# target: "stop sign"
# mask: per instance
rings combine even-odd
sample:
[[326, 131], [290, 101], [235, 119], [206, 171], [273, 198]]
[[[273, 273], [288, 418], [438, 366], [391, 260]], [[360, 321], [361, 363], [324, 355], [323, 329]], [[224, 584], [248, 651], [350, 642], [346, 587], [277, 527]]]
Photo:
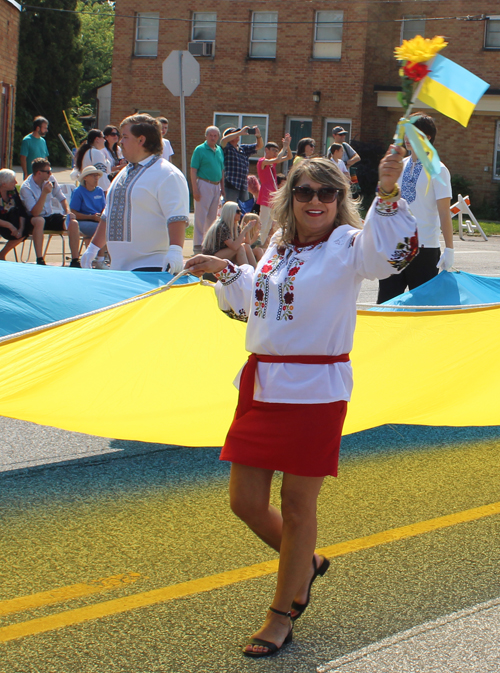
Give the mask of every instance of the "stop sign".
[[186, 50], [182, 51], [174, 49], [164, 61], [162, 66], [163, 76], [162, 80], [164, 84], [174, 96], [181, 96], [181, 72], [182, 74], [182, 86], [184, 96], [190, 96], [200, 83], [200, 67], [198, 62], [190, 52]]

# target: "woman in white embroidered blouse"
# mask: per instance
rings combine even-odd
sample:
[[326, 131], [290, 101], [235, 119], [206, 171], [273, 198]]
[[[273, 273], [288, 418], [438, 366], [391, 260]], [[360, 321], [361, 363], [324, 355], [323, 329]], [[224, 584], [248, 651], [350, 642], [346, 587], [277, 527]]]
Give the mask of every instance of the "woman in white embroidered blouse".
[[[280, 553], [276, 593], [262, 627], [254, 634], [242, 652], [249, 657], [269, 656], [291, 641], [293, 622], [303, 614], [309, 602], [312, 583], [329, 568], [329, 560], [314, 553], [316, 538], [316, 502], [325, 475], [336, 475], [341, 432], [352, 385], [352, 374], [349, 359], [356, 317], [356, 300], [363, 278], [382, 278], [404, 269], [418, 249], [415, 220], [400, 197], [396, 182], [401, 171], [403, 148], [388, 152], [380, 163], [378, 193], [362, 229], [347, 181], [335, 164], [325, 159], [304, 160], [294, 167], [284, 188], [275, 194], [273, 215], [280, 227], [255, 270], [248, 265], [237, 267], [228, 261], [198, 254], [185, 264], [193, 274], [214, 273], [219, 280], [216, 289], [220, 308], [232, 317], [248, 321], [246, 347], [252, 354], [241, 375], [238, 407], [220, 458], [231, 461], [230, 496], [232, 510], [267, 544]], [[269, 504], [271, 483], [275, 470], [282, 471], [281, 512]]]

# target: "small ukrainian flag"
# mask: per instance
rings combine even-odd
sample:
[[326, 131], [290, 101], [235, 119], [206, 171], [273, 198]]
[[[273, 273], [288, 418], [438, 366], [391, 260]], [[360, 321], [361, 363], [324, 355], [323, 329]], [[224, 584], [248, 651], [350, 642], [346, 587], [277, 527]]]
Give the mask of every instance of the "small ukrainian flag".
[[488, 88], [489, 84], [461, 66], [438, 54], [427, 65], [431, 70], [422, 81], [420, 90], [417, 94], [417, 98], [439, 112], [457, 121], [466, 127], [477, 103]]

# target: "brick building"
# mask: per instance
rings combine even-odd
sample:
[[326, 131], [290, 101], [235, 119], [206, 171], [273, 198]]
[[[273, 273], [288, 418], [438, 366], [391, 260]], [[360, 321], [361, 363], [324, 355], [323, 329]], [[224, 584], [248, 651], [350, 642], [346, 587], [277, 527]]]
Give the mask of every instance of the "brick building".
[[[462, 0], [432, 2], [390, 3], [373, 0], [324, 1], [278, 0], [136, 0], [117, 0], [113, 69], [112, 118], [115, 122], [137, 110], [166, 115], [170, 121], [170, 138], [176, 151], [175, 160], [180, 167], [180, 124], [179, 101], [162, 85], [162, 63], [172, 50], [190, 49], [201, 65], [201, 84], [186, 101], [186, 137], [188, 161], [194, 147], [202, 141], [204, 128], [213, 123], [222, 128], [258, 124], [265, 139], [279, 141], [287, 130], [292, 134], [292, 149], [301, 137], [312, 136], [320, 152], [325, 153], [331, 141], [331, 128], [340, 123], [350, 134], [350, 138], [369, 143], [389, 143], [402, 110], [397, 101], [398, 67], [392, 53], [403, 37], [443, 35], [451, 42], [444, 54], [489, 82], [491, 87], [481, 101], [467, 129], [432, 111], [438, 125], [437, 149], [453, 174], [461, 174], [472, 182], [476, 199], [491, 198], [500, 182], [500, 0], [490, 0], [489, 5]], [[473, 3], [478, 18], [465, 20]]]
[[16, 85], [17, 79], [18, 47], [20, 16], [21, 6], [14, 0], [0, 0], [0, 168], [10, 167], [12, 162], [12, 153], [14, 130]]

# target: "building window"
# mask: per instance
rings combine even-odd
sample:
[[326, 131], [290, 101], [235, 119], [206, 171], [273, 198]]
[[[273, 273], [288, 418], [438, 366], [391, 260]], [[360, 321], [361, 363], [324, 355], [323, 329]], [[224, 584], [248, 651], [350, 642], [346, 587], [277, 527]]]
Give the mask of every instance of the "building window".
[[328, 59], [340, 59], [341, 54], [343, 23], [343, 11], [317, 11], [315, 21], [315, 30], [313, 50], [313, 58]]
[[500, 16], [488, 16], [485, 25], [485, 49], [500, 49]]
[[214, 41], [216, 34], [216, 13], [196, 12], [193, 13], [192, 28], [192, 41]]
[[[268, 115], [258, 115], [234, 113], [220, 113], [214, 112], [214, 125], [218, 127], [222, 136], [225, 130], [229, 128], [242, 128], [246, 126], [251, 127], [258, 126], [265, 145], [267, 141]], [[256, 142], [255, 135], [241, 135], [241, 144], [252, 144]], [[265, 155], [263, 147], [258, 153], [249, 158], [252, 160], [256, 160]]]
[[252, 16], [250, 51], [249, 55], [253, 58], [276, 58], [277, 33], [277, 28], [278, 12], [254, 12]]
[[408, 40], [412, 39], [418, 35], [425, 37], [425, 16], [405, 16], [402, 21], [401, 30], [401, 44], [403, 40]]
[[158, 50], [159, 17], [159, 13], [141, 13], [137, 14], [135, 45], [134, 56], [157, 56]]

